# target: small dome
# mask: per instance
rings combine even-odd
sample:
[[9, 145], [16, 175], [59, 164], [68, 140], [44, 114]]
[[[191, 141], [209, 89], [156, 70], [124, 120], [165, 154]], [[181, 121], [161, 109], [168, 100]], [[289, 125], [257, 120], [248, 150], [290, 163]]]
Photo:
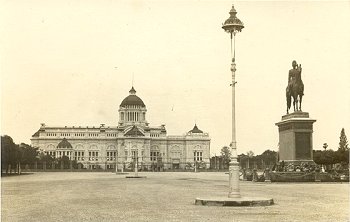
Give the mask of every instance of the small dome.
[[195, 124], [194, 128], [190, 131], [188, 132], [191, 133], [203, 133], [203, 131], [199, 130], [196, 124]]
[[73, 148], [71, 144], [70, 144], [66, 138], [62, 138], [64, 139], [57, 145], [57, 148]]
[[129, 92], [131, 94], [128, 96], [121, 102], [120, 107], [125, 107], [129, 105], [135, 105], [143, 107], [145, 107], [145, 105], [143, 101], [137, 96], [135, 95], [136, 93], [136, 91], [133, 86]]

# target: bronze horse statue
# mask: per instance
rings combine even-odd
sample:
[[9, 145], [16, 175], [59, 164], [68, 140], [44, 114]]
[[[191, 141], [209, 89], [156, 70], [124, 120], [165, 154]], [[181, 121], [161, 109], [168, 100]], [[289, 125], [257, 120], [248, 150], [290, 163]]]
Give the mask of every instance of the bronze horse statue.
[[291, 109], [291, 98], [293, 98], [293, 104], [294, 112], [297, 111], [301, 111], [302, 98], [304, 94], [304, 85], [301, 78], [301, 74], [302, 68], [301, 70], [301, 65], [297, 65], [296, 61], [293, 61], [292, 66], [293, 64], [293, 70], [292, 68], [289, 72], [288, 81], [288, 85], [286, 89], [287, 110], [287, 115], [289, 112], [290, 107]]

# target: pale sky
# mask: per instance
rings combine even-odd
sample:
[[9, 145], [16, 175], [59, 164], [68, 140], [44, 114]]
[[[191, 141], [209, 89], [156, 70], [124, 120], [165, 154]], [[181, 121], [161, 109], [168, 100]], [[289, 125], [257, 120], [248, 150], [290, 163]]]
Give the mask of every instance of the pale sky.
[[[164, 123], [169, 135], [180, 135], [192, 129], [196, 122], [201, 130], [209, 133], [211, 138], [211, 153], [219, 154], [221, 148], [231, 142], [231, 100], [230, 45], [229, 36], [220, 26], [229, 17], [232, 1], [201, 1], [197, 0], [169, 1], [160, 0], [152, 1], [61, 1], [29, 1], [1, 1], [0, 22], [1, 122], [1, 135], [8, 134], [17, 142], [30, 143], [31, 135], [37, 131], [41, 123], [51, 126], [99, 126], [101, 122], [111, 126], [117, 125], [119, 104], [128, 94], [134, 77], [134, 87], [148, 109], [147, 118], [150, 125], [157, 126]], [[343, 126], [350, 140], [350, 1], [324, 1], [320, 2], [292, 1], [235, 1], [235, 7], [246, 28], [236, 38], [237, 81], [236, 94], [237, 145], [239, 154], [251, 150], [258, 155], [268, 148], [277, 151], [278, 129], [275, 125], [286, 112], [285, 93], [288, 72], [293, 59], [303, 66], [302, 76], [305, 87], [302, 110], [310, 113], [310, 117], [315, 119], [313, 139], [315, 149], [321, 149], [325, 141], [334, 151], [338, 147], [340, 132]]]

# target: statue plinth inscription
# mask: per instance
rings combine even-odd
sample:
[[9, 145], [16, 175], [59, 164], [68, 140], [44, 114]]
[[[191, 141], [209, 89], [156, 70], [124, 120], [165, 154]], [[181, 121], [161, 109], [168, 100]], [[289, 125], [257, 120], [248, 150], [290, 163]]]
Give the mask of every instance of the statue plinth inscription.
[[293, 113], [282, 116], [282, 120], [276, 124], [279, 130], [279, 161], [290, 162], [313, 162], [313, 149], [312, 142], [313, 124], [316, 120], [310, 118], [308, 113], [304, 112], [298, 111]]

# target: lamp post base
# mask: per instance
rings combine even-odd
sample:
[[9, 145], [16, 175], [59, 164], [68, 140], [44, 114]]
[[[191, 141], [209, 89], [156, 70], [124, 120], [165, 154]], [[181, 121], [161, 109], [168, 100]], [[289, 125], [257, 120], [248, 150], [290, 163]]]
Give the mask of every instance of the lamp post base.
[[239, 198], [241, 197], [240, 193], [239, 180], [239, 165], [236, 159], [232, 159], [229, 166], [229, 192], [228, 197], [231, 198]]
[[145, 176], [127, 176], [124, 178], [148, 178]]
[[195, 205], [216, 206], [229, 206], [233, 207], [248, 206], [269, 206], [274, 204], [274, 202], [272, 198], [257, 197], [246, 197], [232, 198], [218, 197], [216, 198], [196, 198], [195, 201]]

